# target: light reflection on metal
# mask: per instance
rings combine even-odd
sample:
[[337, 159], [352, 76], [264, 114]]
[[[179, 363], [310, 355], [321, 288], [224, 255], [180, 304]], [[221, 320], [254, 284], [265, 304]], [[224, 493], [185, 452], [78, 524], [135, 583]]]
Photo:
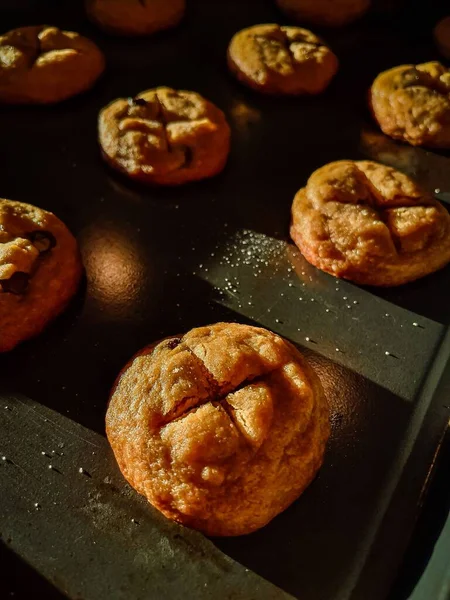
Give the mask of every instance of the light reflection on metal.
[[258, 123], [261, 118], [261, 111], [258, 110], [242, 100], [234, 100], [230, 110], [230, 117], [235, 127], [240, 133], [247, 134], [253, 125]]
[[[374, 295], [371, 291], [358, 287], [347, 281], [335, 279], [308, 264], [294, 245], [251, 230], [240, 230], [232, 235], [225, 245], [215, 248], [213, 256], [200, 258], [201, 262], [195, 270], [196, 274], [211, 285], [217, 302], [235, 312], [237, 319], [244, 317], [263, 327], [267, 327], [303, 347], [306, 352], [313, 351], [336, 364], [344, 366], [402, 397], [405, 401], [413, 401], [422, 383], [417, 376], [417, 362], [404, 360], [414, 343], [416, 361], [424, 361], [440, 344], [443, 326], [421, 317], [425, 329], [412, 326], [419, 316]], [[378, 325], [386, 318], [390, 319], [389, 355], [386, 355], [386, 342], [383, 328]], [[393, 362], [391, 354], [399, 359]]]
[[90, 294], [102, 307], [102, 311], [109, 313], [115, 313], [119, 311], [124, 314], [132, 314], [142, 289], [143, 283], [148, 277], [143, 259], [140, 255], [139, 245], [134, 240], [132, 232], [117, 227], [109, 223], [95, 223], [78, 235], [86, 270]]

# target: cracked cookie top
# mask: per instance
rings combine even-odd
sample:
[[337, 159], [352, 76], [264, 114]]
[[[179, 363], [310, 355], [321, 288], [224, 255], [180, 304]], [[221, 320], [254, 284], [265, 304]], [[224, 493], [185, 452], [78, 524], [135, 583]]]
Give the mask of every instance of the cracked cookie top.
[[405, 141], [413, 145], [419, 145], [446, 148], [450, 147], [450, 70], [438, 62], [429, 62], [424, 64], [414, 65], [403, 65], [388, 70], [378, 75], [372, 85], [370, 93], [370, 103], [372, 111], [383, 132], [391, 137]]
[[212, 176], [219, 172], [224, 166], [229, 152], [230, 130], [223, 113], [214, 105], [195, 92], [174, 90], [170, 88], [162, 87], [142, 92], [133, 98], [115, 100], [101, 111], [99, 118], [99, 140], [106, 160], [115, 168], [138, 180], [148, 183], [167, 185], [179, 184]]
[[22, 340], [38, 333], [52, 317], [58, 313], [75, 291], [81, 275], [81, 265], [76, 241], [61, 221], [51, 213], [30, 205], [0, 198], [0, 351], [9, 350]]
[[328, 431], [327, 407], [319, 382], [295, 348], [281, 338], [263, 329], [235, 324], [222, 323], [195, 329], [181, 337], [167, 339], [136, 356], [123, 372], [112, 395], [107, 416], [107, 434], [124, 476], [158, 508], [170, 517], [213, 534], [230, 535], [256, 529], [286, 507], [307, 485], [320, 464]]
[[18, 28], [0, 36], [0, 101], [10, 103], [55, 103], [79, 93], [91, 87], [104, 69], [104, 56], [94, 43], [79, 34], [43, 25]]
[[131, 36], [147, 35], [177, 25], [184, 15], [185, 7], [185, 0], [85, 0], [87, 13], [90, 19], [107, 32], [113, 34]]
[[229, 67], [239, 80], [249, 86], [262, 92], [273, 94], [315, 94], [324, 91], [339, 67], [337, 58], [321, 39], [308, 30], [296, 27], [281, 27], [275, 24], [267, 24], [254, 26], [240, 31], [232, 38], [228, 50], [228, 61]]
[[291, 236], [306, 258], [314, 265], [337, 276], [347, 278], [363, 284], [376, 285], [396, 285], [421, 277], [442, 267], [450, 261], [450, 216], [443, 206], [408, 176], [390, 167], [369, 161], [356, 161], [344, 160], [327, 164], [313, 173], [306, 184], [296, 195], [292, 209]]

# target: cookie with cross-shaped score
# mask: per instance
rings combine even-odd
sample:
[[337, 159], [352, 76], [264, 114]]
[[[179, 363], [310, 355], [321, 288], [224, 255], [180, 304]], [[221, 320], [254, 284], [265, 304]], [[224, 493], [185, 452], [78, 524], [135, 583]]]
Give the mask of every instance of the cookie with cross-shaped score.
[[305, 360], [293, 345], [265, 329], [232, 323], [220, 323], [194, 329], [183, 336], [169, 338], [138, 353], [121, 373], [113, 390], [106, 417], [107, 435], [122, 473], [131, 485], [167, 517], [211, 535], [240, 535], [259, 529], [291, 504], [310, 483], [321, 465], [329, 432], [329, 410], [320, 382]]
[[373, 114], [383, 132], [393, 138], [401, 140], [413, 145], [431, 147], [450, 148], [450, 69], [435, 61], [416, 65], [402, 65], [383, 72], [377, 76], [371, 87], [369, 98], [369, 104]]
[[47, 104], [56, 103], [89, 89], [104, 70], [105, 63], [103, 54], [93, 42], [77, 33], [61, 30], [55, 27], [42, 25], [25, 27], [9, 31], [0, 37], [0, 102], [19, 104]]
[[41, 332], [48, 322], [61, 312], [76, 291], [82, 274], [82, 267], [77, 242], [64, 224], [54, 214], [31, 205], [0, 198], [0, 352], [10, 350], [20, 342]]
[[174, 90], [166, 86], [142, 92], [133, 98], [121, 98], [114, 101], [101, 111], [99, 118], [99, 139], [105, 160], [114, 168], [143, 183], [163, 185], [177, 185], [214, 176], [224, 168], [228, 156], [230, 144], [230, 128], [222, 111], [213, 104], [195, 92]]
[[446, 209], [411, 178], [397, 170], [375, 162], [343, 160], [330, 163], [316, 170], [309, 178], [306, 187], [299, 190], [294, 199], [292, 207], [291, 237], [307, 260], [316, 267], [333, 275], [354, 281], [360, 284], [380, 286], [395, 286], [420, 278], [445, 266], [450, 260], [450, 216]]
[[185, 10], [185, 0], [85, 0], [87, 15], [92, 21], [108, 33], [116, 35], [133, 36], [147, 35], [176, 26], [183, 17]]
[[343, 26], [361, 17], [368, 9], [372, 0], [276, 0], [276, 3], [283, 12], [291, 18], [299, 22], [315, 24], [322, 26], [335, 27]]
[[265, 24], [250, 27], [240, 31], [233, 36], [228, 49], [228, 64], [231, 71], [242, 83], [258, 91], [269, 94], [282, 95], [318, 94], [326, 88], [338, 69], [338, 60], [335, 54], [326, 46], [322, 40], [310, 31], [297, 27], [281, 27], [275, 24]]

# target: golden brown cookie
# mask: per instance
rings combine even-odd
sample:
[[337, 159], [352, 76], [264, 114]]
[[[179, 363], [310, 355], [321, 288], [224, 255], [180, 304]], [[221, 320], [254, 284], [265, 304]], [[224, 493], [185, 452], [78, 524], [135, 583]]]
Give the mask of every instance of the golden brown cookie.
[[101, 111], [99, 118], [99, 139], [105, 160], [114, 168], [126, 174], [133, 179], [149, 184], [170, 185], [177, 185], [214, 176], [224, 168], [228, 156], [230, 143], [230, 130], [224, 115], [221, 110], [198, 94], [190, 91], [178, 91], [164, 87], [143, 91], [135, 98], [122, 98], [114, 101]]
[[372, 84], [369, 101], [374, 116], [383, 132], [393, 138], [402, 140], [414, 145], [446, 148], [450, 147], [450, 70], [438, 62], [430, 62], [417, 65], [404, 65], [396, 67], [381, 73]]
[[450, 59], [450, 16], [447, 16], [438, 22], [434, 29], [434, 37], [436, 44], [438, 48], [441, 53], [445, 58]]
[[63, 223], [53, 214], [31, 205], [0, 198], [0, 352], [10, 350], [23, 340], [36, 335], [56, 316], [61, 312], [76, 291], [82, 272], [82, 266], [76, 241]]
[[89, 18], [108, 33], [119, 35], [134, 36], [147, 35], [176, 26], [183, 17], [185, 10], [185, 0], [86, 0], [86, 8]]
[[336, 27], [345, 25], [355, 20], [364, 14], [368, 9], [370, 5], [370, 0], [276, 0], [279, 7], [287, 15], [293, 19], [302, 22], [307, 22], [323, 26]]
[[290, 343], [265, 329], [230, 323], [221, 323], [191, 330], [186, 335], [167, 339], [142, 351], [123, 370], [112, 395], [106, 417], [107, 435], [123, 475], [138, 492], [142, 494], [167, 517], [211, 535], [237, 535], [249, 533], [263, 526], [292, 503], [310, 483], [321, 465], [329, 430], [328, 407], [320, 382], [301, 355]]
[[326, 88], [337, 71], [338, 65], [337, 57], [318, 37], [308, 30], [296, 27], [281, 27], [275, 24], [267, 24], [254, 26], [240, 31], [232, 38], [228, 50], [228, 64], [231, 71], [240, 81], [252, 88], [265, 93], [295, 95], [320, 93]]
[[18, 28], [0, 36], [0, 102], [19, 104], [39, 104], [56, 103], [89, 89], [104, 70], [104, 58], [102, 53], [94, 43], [79, 34], [42, 25]]
[[292, 208], [291, 237], [307, 260], [315, 266], [333, 275], [363, 284], [379, 286], [395, 286], [420, 278], [445, 266], [450, 260], [450, 216], [443, 206], [408, 176], [392, 168], [375, 162], [343, 160], [326, 164], [314, 172], [306, 184], [295, 196]]

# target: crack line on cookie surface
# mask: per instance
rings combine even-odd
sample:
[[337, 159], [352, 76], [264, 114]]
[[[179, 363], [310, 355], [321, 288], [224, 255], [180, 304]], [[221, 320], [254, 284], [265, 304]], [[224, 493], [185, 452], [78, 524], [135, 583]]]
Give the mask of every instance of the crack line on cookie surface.
[[[332, 198], [329, 200], [325, 200], [325, 203], [330, 202], [336, 202], [341, 205], [346, 205], [361, 206], [373, 210], [378, 220], [385, 225], [397, 255], [403, 254], [401, 243], [401, 237], [394, 234], [389, 224], [388, 211], [399, 209], [422, 208], [436, 208], [436, 204], [431, 197], [428, 203], [426, 197], [420, 197], [420, 203], [414, 203], [414, 198], [411, 199], [411, 203], [404, 204], [384, 205], [380, 204], [377, 194], [384, 200], [386, 199], [378, 188], [358, 165], [354, 165], [357, 171], [369, 183], [364, 183], [365, 188], [370, 192], [371, 202], [366, 199], [358, 199], [357, 203], [345, 202]], [[334, 240], [331, 233], [329, 221], [334, 221], [334, 215], [330, 217], [320, 210], [320, 214], [327, 217], [325, 224], [329, 240], [333, 245], [341, 254], [344, 252]], [[391, 200], [394, 201], [398, 196], [403, 197], [410, 198], [404, 195], [397, 195]], [[375, 188], [376, 194], [370, 189]], [[428, 246], [433, 245], [431, 241]]]
[[195, 396], [188, 396], [179, 401], [175, 407], [164, 417], [160, 423], [160, 429], [168, 424], [182, 419], [192, 412], [194, 412], [202, 406], [208, 404], [217, 405], [222, 407], [239, 430], [238, 424], [235, 421], [234, 415], [230, 415], [230, 410], [235, 410], [227, 400], [228, 396], [232, 395], [236, 393], [250, 385], [261, 382], [265, 382], [268, 377], [274, 372], [279, 370], [280, 366], [269, 370], [261, 374], [247, 377], [233, 389], [224, 393], [220, 393], [220, 388], [224, 388], [227, 383], [220, 385], [213, 375], [207, 368], [203, 361], [187, 346], [183, 345], [184, 349], [188, 351], [197, 361], [211, 387], [212, 395], [205, 398], [199, 398], [197, 402], [185, 410], [182, 410], [188, 401], [195, 398]]
[[265, 48], [270, 48], [271, 42], [280, 47], [288, 52], [289, 61], [282, 60], [283, 63], [288, 62], [292, 68], [294, 67], [295, 59], [290, 47], [286, 47], [282, 41], [277, 39], [273, 39], [263, 35], [255, 35], [254, 38], [259, 56], [262, 64], [266, 70], [275, 71], [268, 63], [266, 60], [264, 52]]
[[155, 91], [155, 98], [159, 107], [158, 116], [162, 125], [163, 129], [164, 137], [166, 144], [168, 153], [174, 152], [170, 142], [167, 129], [167, 124], [168, 124], [165, 113], [165, 108], [157, 93]]

